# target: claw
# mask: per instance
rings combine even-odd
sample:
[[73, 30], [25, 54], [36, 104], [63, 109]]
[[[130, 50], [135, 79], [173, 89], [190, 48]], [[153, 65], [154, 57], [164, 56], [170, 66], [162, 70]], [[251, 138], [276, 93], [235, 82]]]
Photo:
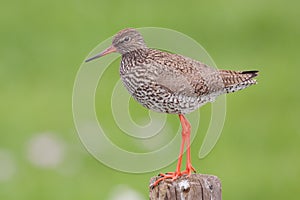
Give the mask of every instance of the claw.
[[193, 171], [195, 174], [196, 172], [195, 168], [190, 165], [188, 166], [187, 166], [186, 170], [182, 171], [181, 174], [191, 175]]
[[158, 185], [161, 181], [168, 179], [170, 179], [172, 181], [176, 180], [178, 178], [183, 175], [188, 175], [188, 176], [192, 174], [192, 172], [196, 172], [196, 171], [192, 166], [188, 166], [190, 167], [187, 167], [187, 169], [181, 172], [168, 172], [164, 174], [162, 173], [159, 174], [160, 179], [159, 177], [155, 182], [150, 185], [150, 187], [151, 189]]
[[161, 177], [159, 178], [152, 184], [149, 186], [152, 188], [156, 186], [162, 181], [167, 179], [171, 179], [171, 181], [172, 181], [176, 180], [180, 175], [181, 177], [181, 173], [179, 172], [168, 172], [164, 174], [161, 173], [160, 175]]

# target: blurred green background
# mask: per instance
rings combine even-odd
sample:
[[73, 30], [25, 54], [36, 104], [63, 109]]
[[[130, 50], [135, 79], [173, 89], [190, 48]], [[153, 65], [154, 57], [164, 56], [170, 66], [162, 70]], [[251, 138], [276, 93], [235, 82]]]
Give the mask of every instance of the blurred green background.
[[[300, 1], [239, 1], [235, 0], [225, 1], [124, 1], [69, 0], [65, 1], [2, 0], [0, 8], [0, 123], [0, 199], [6, 200], [23, 199], [27, 200], [40, 199], [148, 199], [148, 180], [159, 172], [143, 174], [127, 174], [110, 169], [93, 158], [82, 145], [76, 132], [72, 117], [72, 94], [73, 84], [79, 67], [89, 52], [99, 43], [126, 27], [143, 27], [152, 26], [170, 28], [187, 34], [204, 46], [219, 68], [238, 69], [260, 69], [259, 84], [241, 92], [227, 96], [227, 116], [222, 135], [213, 151], [204, 160], [199, 160], [197, 156], [201, 143], [201, 131], [192, 145], [193, 162], [199, 172], [217, 175], [222, 181], [224, 199], [297, 199], [300, 182], [300, 131], [299, 127], [300, 111], [299, 75], [300, 71], [299, 47], [300, 43]], [[111, 76], [114, 81], [119, 78], [116, 62]], [[174, 171], [176, 162], [168, 167], [159, 171]], [[97, 110], [101, 109], [101, 100], [97, 98]], [[132, 107], [138, 111], [141, 107], [133, 103]], [[177, 126], [179, 122], [171, 119], [171, 123]]]

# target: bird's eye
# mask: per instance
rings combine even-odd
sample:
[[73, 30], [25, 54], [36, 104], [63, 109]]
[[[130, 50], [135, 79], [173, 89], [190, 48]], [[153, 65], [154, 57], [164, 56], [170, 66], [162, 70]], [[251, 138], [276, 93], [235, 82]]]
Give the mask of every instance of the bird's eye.
[[126, 36], [124, 39], [125, 42], [128, 42], [130, 39], [130, 37]]

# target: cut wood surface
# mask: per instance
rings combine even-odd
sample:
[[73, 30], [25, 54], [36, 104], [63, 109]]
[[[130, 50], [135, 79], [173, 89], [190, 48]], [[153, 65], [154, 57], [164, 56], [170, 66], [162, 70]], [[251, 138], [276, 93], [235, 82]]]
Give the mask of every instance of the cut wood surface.
[[[177, 179], [173, 181], [169, 179], [162, 181], [155, 187], [150, 187], [150, 200], [209, 200], [222, 200], [221, 191], [221, 183], [217, 176], [212, 175], [200, 174], [193, 174], [189, 176], [182, 176]], [[156, 181], [156, 180], [161, 177], [157, 176], [158, 177], [152, 177], [150, 181], [150, 185]]]

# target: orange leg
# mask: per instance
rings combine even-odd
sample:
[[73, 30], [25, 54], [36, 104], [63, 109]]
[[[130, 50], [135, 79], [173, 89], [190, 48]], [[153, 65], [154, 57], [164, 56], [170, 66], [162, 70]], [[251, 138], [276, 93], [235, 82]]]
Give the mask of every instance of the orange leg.
[[[162, 177], [155, 181], [151, 186], [153, 187], [159, 184], [162, 180], [169, 179], [174, 180], [178, 178], [179, 176], [184, 175], [184, 174], [189, 175], [193, 172], [196, 172], [194, 168], [192, 167], [191, 162], [190, 142], [190, 132], [191, 128], [190, 124], [186, 118], [181, 114], [179, 114], [179, 118], [182, 126], [182, 139], [179, 156], [178, 159], [176, 170], [175, 172], [169, 172], [165, 174], [160, 174]], [[184, 148], [185, 144], [187, 147], [187, 155], [186, 170], [185, 170], [181, 172], [180, 169], [181, 169], [182, 157], [184, 152]]]
[[189, 175], [193, 172], [196, 172], [194, 168], [192, 167], [191, 160], [190, 142], [190, 132], [191, 128], [190, 124], [186, 118], [182, 115], [179, 115], [180, 120], [182, 125], [182, 137], [185, 137], [185, 139], [187, 150], [187, 155], [186, 170], [181, 172], [181, 174], [185, 174]]

